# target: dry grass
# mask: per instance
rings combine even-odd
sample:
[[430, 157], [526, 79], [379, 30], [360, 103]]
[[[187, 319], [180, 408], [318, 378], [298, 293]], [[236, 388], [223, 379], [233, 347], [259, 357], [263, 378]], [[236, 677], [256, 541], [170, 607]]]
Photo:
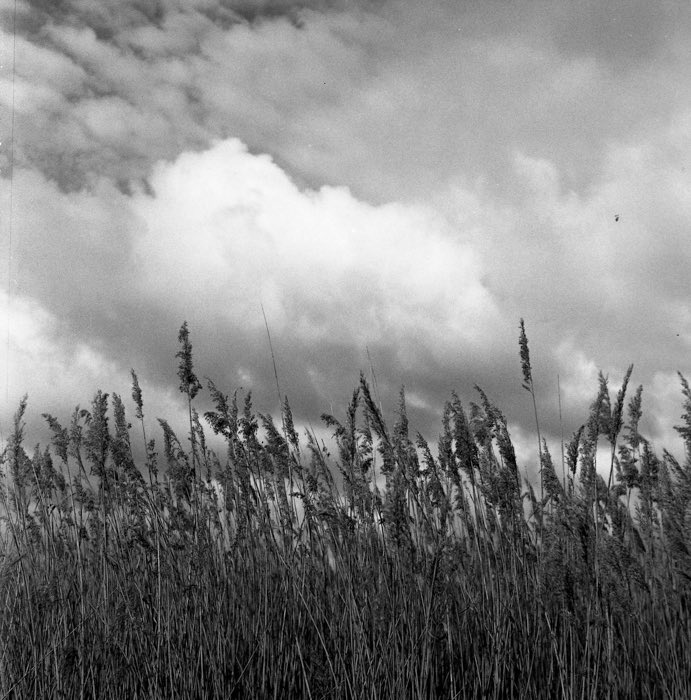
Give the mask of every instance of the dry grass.
[[[566, 449], [567, 479], [557, 476], [546, 442], [541, 442], [541, 497], [521, 481], [505, 417], [480, 390], [478, 403], [465, 408], [454, 394], [445, 408], [438, 447], [409, 434], [403, 393], [395, 426], [389, 431], [363, 377], [341, 421], [324, 415], [338, 446], [338, 458], [331, 461], [312, 435], [300, 442], [286, 400], [279, 430], [269, 416], [255, 415], [250, 398], [225, 397], [211, 382], [207, 387], [216, 408], [202, 418], [228, 445], [222, 458], [210, 452], [194, 400], [199, 389], [186, 324], [180, 332], [180, 387], [189, 402], [189, 450], [162, 420], [163, 454], [147, 439], [142, 394], [134, 372], [132, 397], [146, 447], [146, 464], [135, 467], [123, 400], [98, 392], [89, 411], [75, 411], [67, 428], [47, 415], [53, 445], [29, 454], [23, 445], [23, 400], [1, 465], [5, 475], [0, 576], [0, 698], [410, 698], [691, 698], [691, 624], [688, 612], [691, 577], [691, 391], [683, 376], [685, 460], [682, 465], [666, 452], [658, 458], [639, 431], [641, 389], [624, 410], [625, 385], [612, 405], [604, 377], [584, 427], [576, 433]], [[604, 438], [612, 446], [610, 485], [596, 472], [596, 446]], [[526, 387], [534, 398], [525, 333], [521, 325], [521, 359]]]

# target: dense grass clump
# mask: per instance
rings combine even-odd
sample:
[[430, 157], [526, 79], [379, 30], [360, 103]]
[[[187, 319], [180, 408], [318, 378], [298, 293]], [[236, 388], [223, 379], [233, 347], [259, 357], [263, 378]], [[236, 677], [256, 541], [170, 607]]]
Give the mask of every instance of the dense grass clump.
[[[685, 461], [682, 465], [666, 450], [659, 458], [639, 430], [642, 388], [625, 404], [627, 377], [613, 404], [604, 376], [586, 421], [564, 449], [565, 473], [556, 470], [546, 442], [540, 441], [540, 494], [521, 480], [505, 417], [480, 389], [478, 402], [464, 407], [456, 394], [446, 403], [437, 446], [409, 433], [403, 391], [395, 425], [389, 430], [364, 378], [360, 380], [342, 420], [324, 415], [338, 449], [333, 459], [311, 433], [300, 441], [285, 399], [280, 429], [268, 415], [255, 414], [250, 395], [228, 397], [208, 381], [213, 410], [200, 417], [194, 406], [201, 384], [195, 376], [187, 324], [181, 328], [178, 377], [188, 403], [190, 431], [185, 446], [162, 419], [162, 454], [148, 437], [141, 388], [132, 372], [134, 416], [146, 450], [143, 464], [134, 464], [131, 427], [121, 396], [97, 393], [89, 410], [75, 410], [67, 428], [47, 414], [52, 447], [26, 452], [23, 431], [26, 398], [20, 404], [1, 464], [3, 472], [0, 583], [0, 698], [691, 698], [691, 390], [683, 376]], [[609, 484], [596, 472], [596, 449], [604, 439], [611, 448]], [[526, 388], [535, 399], [525, 330], [521, 325], [521, 359]], [[203, 421], [227, 443], [222, 457], [208, 449]]]

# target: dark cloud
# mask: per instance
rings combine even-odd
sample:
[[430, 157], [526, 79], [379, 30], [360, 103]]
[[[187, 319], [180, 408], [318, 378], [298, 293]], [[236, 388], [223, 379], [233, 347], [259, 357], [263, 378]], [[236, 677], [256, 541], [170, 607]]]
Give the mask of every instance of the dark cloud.
[[682, 3], [664, 2], [653, 4], [639, 0], [633, 1], [618, 0], [610, 3], [586, 2], [559, 5], [553, 3], [554, 23], [553, 35], [556, 47], [570, 55], [593, 56], [613, 66], [615, 70], [625, 72], [644, 63], [661, 59], [669, 48], [671, 39], [685, 26], [687, 30], [691, 15], [688, 7]]
[[[489, 3], [474, 6], [455, 3], [362, 3], [357, 9], [337, 3], [203, 3], [197, 4], [57, 3], [53, 14], [39, 5], [44, 22], [31, 41], [68, 58], [85, 72], [63, 104], [42, 104], [18, 121], [17, 139], [30, 161], [71, 190], [87, 184], [93, 171], [123, 181], [127, 171], [139, 179], [156, 160], [174, 158], [180, 151], [207, 147], [214, 138], [238, 136], [254, 150], [269, 150], [284, 167], [310, 186], [348, 182], [356, 194], [372, 201], [424, 196], [459, 177], [481, 178], [498, 193], [511, 192], [510, 168], [513, 149], [555, 161], [570, 187], [583, 192], [592, 183], [604, 145], [623, 132], [645, 131], [651, 122], [666, 120], [670, 101], [681, 106], [690, 96], [681, 66], [663, 49], [685, 41], [689, 25], [669, 11], [656, 14], [637, 4], [604, 10], [594, 6], [536, 3], [526, 6]], [[95, 109], [91, 103], [103, 95], [122, 98], [133, 107], [119, 118], [135, 123], [108, 135], [81, 116]], [[658, 61], [626, 61], [628, 26], [636, 26]], [[20, 45], [17, 70], [31, 82], [41, 79]], [[139, 109], [152, 125], [143, 127], [133, 119]], [[65, 139], [72, 158], [67, 164], [59, 151]], [[291, 21], [290, 14], [301, 13], [301, 23]], [[612, 35], [609, 24], [625, 28]], [[40, 136], [55, 133], [49, 144]]]

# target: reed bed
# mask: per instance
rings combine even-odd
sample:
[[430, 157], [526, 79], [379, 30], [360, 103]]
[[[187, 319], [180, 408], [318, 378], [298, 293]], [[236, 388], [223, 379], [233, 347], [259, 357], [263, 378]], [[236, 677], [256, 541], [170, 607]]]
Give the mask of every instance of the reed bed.
[[[208, 381], [213, 409], [200, 416], [194, 406], [202, 386], [195, 374], [187, 324], [179, 331], [178, 378], [189, 409], [189, 434], [181, 441], [165, 420], [159, 420], [161, 446], [151, 439], [138, 377], [132, 372], [132, 425], [121, 397], [98, 392], [89, 410], [75, 410], [67, 426], [45, 414], [51, 445], [26, 451], [23, 433], [27, 399], [21, 401], [1, 464], [3, 473], [0, 581], [0, 698], [635, 698], [691, 698], [691, 389], [680, 374], [684, 413], [679, 431], [687, 447], [683, 464], [666, 451], [659, 457], [640, 431], [642, 388], [625, 402], [630, 370], [615, 398], [602, 377], [588, 417], [564, 449], [564, 471], [555, 467], [546, 442], [540, 441], [540, 491], [521, 479], [505, 416], [482, 391], [467, 407], [453, 394], [444, 409], [438, 443], [431, 447], [421, 435], [410, 436], [403, 391], [394, 427], [388, 428], [363, 376], [341, 417], [322, 416], [335, 438], [334, 456], [311, 434], [298, 436], [286, 398], [278, 427], [269, 415], [256, 414], [250, 396], [226, 395]], [[519, 345], [525, 387], [535, 400], [526, 332], [522, 323]], [[611, 447], [608, 484], [596, 470], [597, 446]], [[215, 454], [207, 445], [208, 430], [225, 439], [225, 454]], [[145, 444], [145, 457], [136, 465], [132, 441]]]

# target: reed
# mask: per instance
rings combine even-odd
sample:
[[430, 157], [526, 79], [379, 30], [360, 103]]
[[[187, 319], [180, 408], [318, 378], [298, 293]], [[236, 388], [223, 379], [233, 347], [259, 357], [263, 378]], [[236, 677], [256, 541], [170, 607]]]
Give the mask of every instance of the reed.
[[[299, 439], [287, 399], [282, 398], [281, 427], [254, 409], [251, 396], [226, 395], [209, 380], [207, 389], [214, 408], [200, 417], [194, 404], [201, 385], [194, 372], [187, 324], [179, 333], [178, 374], [188, 405], [189, 449], [161, 419], [162, 454], [145, 422], [143, 394], [134, 371], [132, 393], [139, 438], [132, 435], [122, 398], [98, 391], [89, 409], [75, 409], [68, 427], [46, 414], [52, 445], [29, 452], [24, 445], [26, 398], [21, 401], [1, 464], [3, 472], [0, 583], [0, 698], [56, 697], [77, 698], [389, 698], [691, 698], [691, 520], [691, 389], [681, 376], [685, 413], [678, 429], [688, 447], [683, 463], [664, 450], [660, 458], [640, 431], [642, 387], [623, 410], [630, 369], [612, 407], [603, 376], [589, 415], [566, 448], [566, 479], [558, 477], [545, 439], [540, 442], [541, 495], [521, 480], [505, 416], [482, 391], [466, 408], [454, 393], [444, 408], [438, 446], [410, 433], [403, 390], [394, 427], [389, 429], [363, 375], [341, 418], [325, 414], [324, 422], [333, 432], [336, 458], [310, 433]], [[596, 472], [595, 453], [601, 438], [611, 445], [609, 484]], [[523, 322], [519, 341], [523, 376], [538, 416]], [[225, 454], [216, 455], [206, 443], [207, 429], [226, 440]], [[132, 443], [143, 440], [145, 461], [136, 466]]]

